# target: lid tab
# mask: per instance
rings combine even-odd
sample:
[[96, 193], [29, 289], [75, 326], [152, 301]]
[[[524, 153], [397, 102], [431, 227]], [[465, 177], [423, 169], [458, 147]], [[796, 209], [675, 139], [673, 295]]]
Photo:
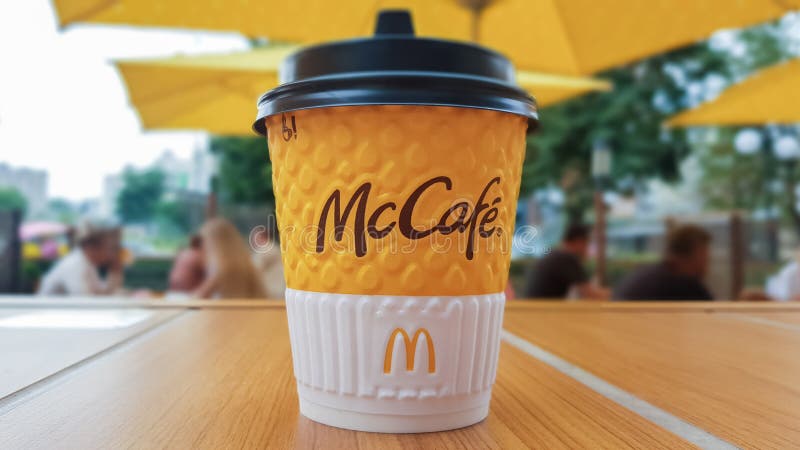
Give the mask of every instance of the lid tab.
[[375, 36], [391, 34], [396, 35], [402, 35], [413, 36], [415, 33], [410, 13], [406, 10], [384, 10], [379, 12], [374, 32]]

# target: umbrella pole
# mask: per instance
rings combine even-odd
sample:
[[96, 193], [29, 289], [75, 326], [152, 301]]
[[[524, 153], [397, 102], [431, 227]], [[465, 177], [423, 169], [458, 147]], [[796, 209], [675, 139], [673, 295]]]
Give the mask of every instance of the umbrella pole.
[[605, 287], [607, 280], [606, 273], [607, 257], [606, 252], [607, 242], [606, 209], [602, 186], [598, 183], [593, 196], [595, 219], [594, 229], [595, 235], [596, 264], [595, 271], [595, 276], [598, 284]]
[[607, 186], [611, 172], [612, 156], [611, 151], [606, 142], [602, 140], [597, 140], [593, 145], [591, 167], [592, 173], [595, 183], [594, 201], [595, 227], [596, 264], [595, 273], [597, 281], [600, 285], [606, 285], [606, 247], [607, 243], [606, 214], [607, 210], [604, 198], [604, 193]]
[[474, 10], [476, 11], [472, 11], [471, 18], [471, 40], [476, 43], [479, 42], [479, 34], [480, 16], [481, 12], [478, 10]]
[[470, 36], [472, 41], [476, 43], [479, 42], [480, 34], [480, 21], [483, 10], [491, 4], [493, 0], [459, 0], [459, 3], [471, 12], [471, 25]]

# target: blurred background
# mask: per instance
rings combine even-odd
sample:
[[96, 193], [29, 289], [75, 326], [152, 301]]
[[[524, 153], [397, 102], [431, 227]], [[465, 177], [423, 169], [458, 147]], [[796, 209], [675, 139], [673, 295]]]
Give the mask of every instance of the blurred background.
[[167, 293], [176, 256], [190, 246], [190, 239], [211, 216], [228, 219], [256, 254], [253, 238], [264, 228], [274, 229], [274, 201], [266, 142], [249, 132], [258, 95], [276, 85], [279, 62], [299, 45], [330, 39], [368, 35], [376, 8], [383, 6], [411, 6], [419, 35], [473, 40], [509, 55], [517, 66], [519, 83], [541, 102], [541, 128], [528, 138], [513, 248], [512, 287], [523, 292], [527, 270], [558, 244], [566, 223], [581, 222], [595, 225], [587, 261], [589, 272], [604, 285], [613, 286], [627, 271], [660, 258], [666, 233], [676, 223], [697, 223], [713, 236], [708, 286], [717, 299], [737, 299], [749, 290], [766, 290], [769, 279], [794, 260], [800, 240], [800, 96], [800, 16], [790, 2], [742, 1], [733, 6], [720, 1], [658, 1], [644, 11], [616, 2], [496, 2], [483, 1], [369, 2], [333, 10], [324, 2], [236, 3], [240, 6], [176, 2], [31, 1], [0, 4], [0, 206], [0, 293], [34, 294], [46, 272], [75, 245], [75, 232], [86, 221], [119, 231], [124, 254], [124, 288], [131, 292]]

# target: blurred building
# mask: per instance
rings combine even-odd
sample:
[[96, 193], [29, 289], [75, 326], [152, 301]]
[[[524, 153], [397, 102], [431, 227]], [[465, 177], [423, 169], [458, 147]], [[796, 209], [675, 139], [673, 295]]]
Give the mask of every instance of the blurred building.
[[209, 193], [211, 179], [216, 172], [216, 162], [212, 155], [207, 151], [196, 149], [189, 159], [178, 158], [172, 151], [166, 150], [154, 161], [151, 167], [161, 170], [166, 175], [166, 191], [185, 191], [204, 194]]
[[46, 171], [20, 167], [16, 168], [0, 162], [0, 188], [5, 187], [13, 187], [18, 191], [26, 198], [29, 214], [36, 214], [46, 209], [48, 198], [48, 175]]
[[122, 173], [104, 176], [102, 193], [97, 210], [99, 215], [105, 217], [110, 217], [114, 216], [115, 212], [116, 199], [118, 194], [122, 187]]
[[[211, 180], [216, 173], [217, 167], [215, 158], [207, 151], [203, 149], [195, 149], [190, 158], [180, 158], [171, 151], [167, 149], [146, 168], [151, 169], [158, 169], [165, 175], [165, 190], [167, 194], [171, 194], [191, 197], [196, 200], [199, 194], [204, 198], [210, 191]], [[115, 213], [116, 198], [123, 185], [123, 177], [122, 173], [107, 175], [104, 180], [103, 191], [99, 207], [100, 214], [106, 217], [113, 217]]]

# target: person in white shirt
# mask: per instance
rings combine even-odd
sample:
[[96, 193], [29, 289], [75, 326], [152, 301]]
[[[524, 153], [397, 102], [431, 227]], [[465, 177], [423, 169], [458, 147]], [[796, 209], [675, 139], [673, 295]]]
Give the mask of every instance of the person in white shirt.
[[775, 275], [769, 278], [766, 285], [766, 292], [769, 297], [778, 301], [785, 301], [800, 300], [800, 265], [797, 261], [793, 261], [785, 266]]
[[[123, 268], [118, 230], [98, 227], [88, 223], [84, 223], [79, 226], [75, 233], [75, 247], [65, 257], [58, 261], [44, 277], [39, 288], [38, 294], [45, 296], [93, 296], [112, 295], [121, 288], [123, 280]], [[100, 272], [101, 267], [107, 270], [105, 278], [101, 277]]]

